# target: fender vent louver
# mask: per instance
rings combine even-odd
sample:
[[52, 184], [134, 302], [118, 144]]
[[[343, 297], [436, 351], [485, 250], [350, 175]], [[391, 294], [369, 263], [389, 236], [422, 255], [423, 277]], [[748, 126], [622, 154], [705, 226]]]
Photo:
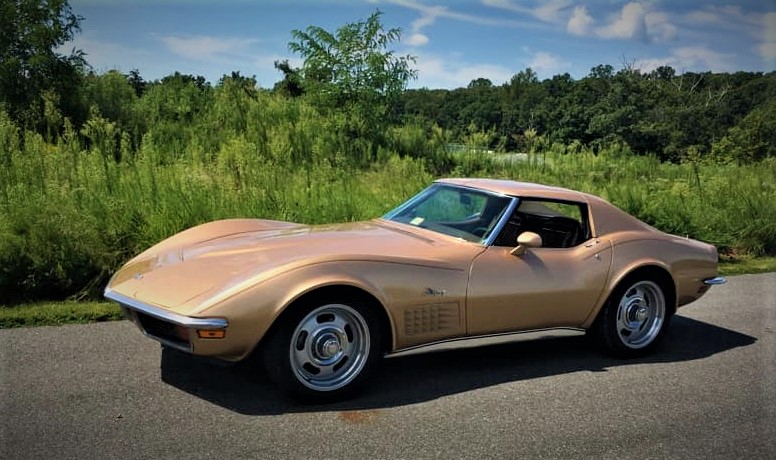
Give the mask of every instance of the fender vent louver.
[[433, 333], [449, 329], [457, 329], [460, 325], [460, 311], [458, 303], [450, 302], [452, 303], [436, 304], [406, 310], [404, 314], [405, 326], [405, 335], [411, 335], [424, 334]]

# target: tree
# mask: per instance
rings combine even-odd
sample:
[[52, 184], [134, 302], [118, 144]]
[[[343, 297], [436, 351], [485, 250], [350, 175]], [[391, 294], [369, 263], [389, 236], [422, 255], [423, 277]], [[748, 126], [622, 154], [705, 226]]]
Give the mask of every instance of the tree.
[[537, 74], [531, 68], [527, 68], [515, 74], [503, 88], [504, 93], [503, 106], [502, 110], [504, 114], [501, 128], [499, 134], [517, 142], [513, 144], [510, 140], [509, 147], [521, 149], [525, 146], [520, 145], [523, 133], [528, 129], [532, 129], [544, 132], [544, 120], [546, 116], [541, 102], [546, 99], [546, 90], [539, 81]]
[[143, 120], [139, 117], [138, 112], [136, 90], [129, 81], [129, 77], [115, 70], [111, 70], [101, 75], [90, 73], [86, 75], [82, 90], [84, 103], [90, 110], [90, 118], [94, 120], [96, 112], [104, 120], [113, 124], [116, 137], [120, 139], [124, 132], [135, 147], [141, 143]]
[[712, 157], [719, 161], [728, 161], [740, 164], [746, 164], [758, 161], [768, 157], [776, 157], [776, 100], [770, 100], [753, 109], [740, 123], [730, 128], [725, 136], [719, 141], [712, 145]]
[[115, 70], [111, 70], [101, 75], [89, 74], [86, 78], [83, 90], [85, 103], [90, 107], [94, 105], [99, 109], [100, 114], [110, 121], [117, 122], [120, 126], [127, 127], [131, 124], [133, 116], [131, 112], [137, 98], [135, 89], [131, 85], [126, 76]]
[[58, 53], [58, 49], [73, 38], [76, 32], [80, 32], [80, 17], [74, 13], [66, 0], [0, 0], [0, 102], [17, 122], [43, 130], [45, 124], [43, 112], [52, 108], [46, 108], [45, 94], [48, 102], [55, 101], [65, 116], [79, 116], [80, 102], [78, 98], [82, 69], [87, 65], [82, 51], [73, 49], [68, 57]]
[[292, 30], [293, 41], [288, 45], [291, 51], [299, 54], [305, 60], [301, 70], [301, 85], [306, 94], [313, 100], [320, 109], [344, 112], [348, 118], [346, 128], [355, 136], [376, 140], [388, 121], [388, 115], [410, 79], [415, 78], [417, 73], [409, 66], [416, 61], [413, 56], [396, 56], [388, 47], [400, 39], [400, 29], [394, 28], [386, 30], [380, 21], [381, 12], [377, 11], [366, 20], [344, 25], [332, 33], [320, 27], [310, 26], [304, 31]]
[[490, 89], [494, 86], [491, 80], [486, 78], [478, 78], [471, 81], [467, 87], [469, 89]]
[[300, 69], [292, 68], [288, 60], [279, 61], [277, 59], [274, 63], [274, 67], [285, 75], [283, 79], [274, 85], [273, 90], [274, 91], [286, 97], [298, 97], [305, 93], [304, 92], [300, 80]]
[[158, 146], [157, 153], [163, 151], [158, 160], [162, 162], [171, 161], [176, 157], [184, 154], [194, 132], [199, 128], [197, 124], [202, 120], [213, 100], [213, 89], [204, 77], [188, 75], [176, 72], [148, 85], [147, 89], [137, 105], [138, 115], [144, 124], [141, 128], [143, 132], [143, 146]]
[[137, 69], [132, 69], [126, 77], [129, 83], [133, 89], [137, 97], [141, 97], [144, 93], [148, 84], [145, 82]]

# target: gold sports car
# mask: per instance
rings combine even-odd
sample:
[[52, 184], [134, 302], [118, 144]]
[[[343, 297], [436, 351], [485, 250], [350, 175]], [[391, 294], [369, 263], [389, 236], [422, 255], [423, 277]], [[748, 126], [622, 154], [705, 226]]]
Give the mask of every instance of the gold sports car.
[[609, 353], [619, 357], [638, 357], [651, 351], [662, 338], [676, 309], [701, 297], [712, 285], [726, 282], [717, 273], [718, 250], [712, 245], [660, 232], [597, 197], [572, 190], [529, 183], [482, 179], [444, 179], [437, 182], [382, 217], [366, 222], [316, 226], [257, 219], [222, 220], [198, 226], [168, 238], [129, 261], [114, 275], [105, 290], [105, 297], [116, 302], [145, 335], [175, 349], [234, 362], [259, 352], [271, 379], [283, 390], [302, 399], [318, 401], [340, 399], [361, 388], [383, 355], [450, 340], [552, 329], [586, 330]]

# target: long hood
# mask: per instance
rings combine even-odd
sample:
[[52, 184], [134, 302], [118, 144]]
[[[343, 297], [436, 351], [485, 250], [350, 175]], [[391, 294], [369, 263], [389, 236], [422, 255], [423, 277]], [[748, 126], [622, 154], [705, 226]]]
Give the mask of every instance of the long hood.
[[369, 261], [417, 265], [456, 270], [466, 270], [474, 256], [484, 248], [475, 244], [381, 220], [337, 225], [309, 226], [261, 220], [241, 220], [237, 221], [220, 221], [194, 228], [166, 240], [132, 260], [115, 275], [108, 288], [141, 301], [164, 307], [185, 314], [195, 313], [206, 299], [222, 296], [226, 292], [236, 292], [293, 269], [319, 263], [342, 261]]

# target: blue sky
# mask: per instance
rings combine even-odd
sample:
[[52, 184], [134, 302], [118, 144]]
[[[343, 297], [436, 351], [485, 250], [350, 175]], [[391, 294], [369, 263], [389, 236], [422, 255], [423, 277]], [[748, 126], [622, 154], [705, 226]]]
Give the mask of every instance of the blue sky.
[[414, 55], [419, 76], [409, 87], [450, 88], [465, 86], [475, 78], [488, 78], [495, 84], [505, 83], [513, 74], [530, 67], [543, 79], [567, 72], [576, 79], [586, 76], [598, 64], [610, 64], [617, 70], [628, 64], [647, 72], [661, 65], [671, 65], [679, 73], [690, 71], [734, 72], [739, 71], [776, 71], [776, 0], [715, 1], [705, 0], [656, 0], [634, 1], [588, 0], [220, 0], [70, 0], [74, 12], [84, 17], [81, 33], [66, 48], [76, 47], [86, 52], [89, 63], [100, 73], [113, 69], [126, 73], [137, 68], [144, 79], [154, 81], [176, 71], [203, 76], [215, 84], [222, 75], [237, 71], [246, 76], [255, 76], [261, 86], [270, 87], [282, 76], [272, 65], [275, 60], [289, 59], [297, 67], [302, 61], [288, 50], [292, 30], [315, 25], [331, 31], [347, 23], [365, 19], [378, 8], [383, 14], [384, 26], [402, 28], [401, 42], [393, 46], [396, 53]]

